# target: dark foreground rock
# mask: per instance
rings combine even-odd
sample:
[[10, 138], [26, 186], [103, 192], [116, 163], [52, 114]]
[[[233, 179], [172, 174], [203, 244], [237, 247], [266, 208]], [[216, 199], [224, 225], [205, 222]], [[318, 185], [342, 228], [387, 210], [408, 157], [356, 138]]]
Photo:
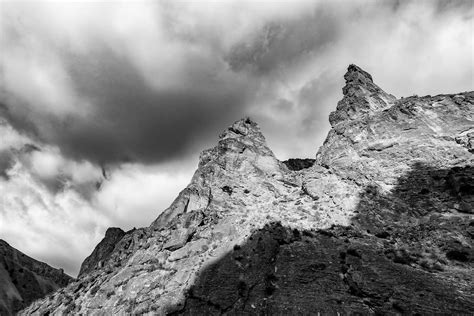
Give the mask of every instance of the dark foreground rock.
[[28, 305], [35, 300], [44, 297], [45, 295], [65, 286], [74, 279], [65, 274], [62, 269], [55, 269], [26, 255], [12, 247], [4, 241], [0, 239], [0, 315], [12, 315]]
[[311, 315], [319, 313], [323, 315], [382, 314], [451, 314], [474, 313], [473, 301], [474, 297], [468, 288], [459, 291], [460, 286], [441, 277], [435, 276], [430, 272], [397, 262], [387, 255], [394, 247], [390, 245], [384, 245], [375, 238], [362, 234], [353, 228], [336, 227], [332, 229], [321, 231], [305, 231], [293, 230], [283, 227], [278, 223], [272, 223], [255, 232], [244, 245], [236, 245], [230, 253], [204, 270], [195, 283], [188, 291], [184, 307], [175, 314], [196, 315], [246, 314], [267, 315]]
[[79, 277], [84, 274], [93, 271], [94, 269], [98, 269], [102, 268], [104, 262], [107, 260], [114, 249], [116, 244], [120, 241], [125, 234], [123, 230], [119, 228], [112, 227], [107, 229], [105, 236], [101, 242], [97, 245], [90, 256], [85, 259], [80, 268]]
[[269, 148], [257, 124], [247, 117], [237, 121], [221, 134], [216, 146], [202, 152], [197, 169], [190, 183], [150, 226], [132, 231], [98, 246], [94, 252], [104, 254], [88, 260], [80, 279], [64, 289], [32, 304], [21, 313], [92, 314], [274, 314], [278, 315], [309, 314], [335, 315], [360, 314], [457, 314], [472, 315], [474, 311], [473, 211], [474, 197], [472, 139], [474, 132], [474, 92], [398, 99], [384, 91], [374, 83], [372, 75], [352, 64], [344, 77], [343, 97], [330, 117], [332, 128], [313, 161], [299, 160], [280, 162]]

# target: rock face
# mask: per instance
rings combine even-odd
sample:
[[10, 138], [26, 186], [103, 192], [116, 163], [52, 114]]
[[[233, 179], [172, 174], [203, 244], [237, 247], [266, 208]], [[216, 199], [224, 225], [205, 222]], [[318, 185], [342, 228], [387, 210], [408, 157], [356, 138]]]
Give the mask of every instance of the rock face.
[[70, 276], [66, 275], [62, 270], [53, 268], [46, 264], [29, 257], [12, 247], [4, 241], [0, 239], [0, 315], [13, 315], [21, 309], [27, 306], [33, 301], [43, 297], [47, 294], [65, 286], [73, 280]]
[[377, 111], [385, 109], [393, 105], [396, 100], [394, 96], [386, 93], [373, 82], [372, 76], [357, 66], [355, 65], [350, 65], [347, 72], [344, 77], [346, 81], [346, 84], [343, 88], [343, 92], [344, 96], [342, 100], [338, 102], [336, 111], [332, 112], [329, 118], [330, 122], [333, 127], [343, 121], [359, 119], [365, 117]]
[[125, 233], [121, 228], [112, 227], [107, 229], [104, 239], [98, 244], [91, 255], [85, 259], [80, 268], [79, 277], [96, 269], [100, 269], [105, 261], [109, 258], [114, 249], [116, 244], [121, 240]]
[[344, 97], [330, 117], [332, 128], [312, 165], [279, 162], [268, 147], [256, 123], [247, 118], [237, 121], [220, 135], [217, 146], [202, 153], [197, 170], [190, 183], [169, 207], [148, 227], [132, 231], [122, 236], [99, 269], [86, 269], [78, 281], [25, 309], [22, 313], [152, 314], [351, 314], [474, 314], [474, 219], [472, 214], [474, 199], [472, 140], [474, 129], [474, 91], [457, 94], [396, 99], [374, 84], [371, 75], [351, 64], [345, 77]]

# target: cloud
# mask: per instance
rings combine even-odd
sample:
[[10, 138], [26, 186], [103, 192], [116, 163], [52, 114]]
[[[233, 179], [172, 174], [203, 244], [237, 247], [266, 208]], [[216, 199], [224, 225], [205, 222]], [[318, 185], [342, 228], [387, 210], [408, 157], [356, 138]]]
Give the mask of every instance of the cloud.
[[[380, 1], [354, 1], [340, 7], [341, 2], [323, 2], [314, 10], [326, 13], [318, 15], [308, 12], [296, 18], [278, 22], [277, 27], [272, 24], [268, 28], [277, 28], [273, 33], [266, 28], [256, 29], [258, 40], [246, 40], [235, 47], [246, 47], [243, 61], [239, 59], [239, 71], [270, 69], [261, 80], [262, 84], [252, 107], [247, 109], [261, 124], [272, 149], [282, 159], [298, 156], [313, 156], [324, 139], [329, 129], [327, 118], [342, 96], [343, 76], [349, 63], [357, 64], [372, 74], [376, 83], [388, 92], [400, 97], [416, 94], [421, 95], [460, 92], [474, 89], [473, 12], [472, 2], [422, 1]], [[316, 48], [297, 53], [291, 49], [300, 47], [298, 43], [318, 43]], [[304, 29], [304, 25], [314, 25], [313, 32], [297, 32], [303, 36], [296, 38], [292, 31]], [[320, 25], [335, 25], [330, 29], [316, 27]], [[283, 99], [286, 111], [280, 111]], [[312, 21], [319, 18], [319, 22]]]
[[[27, 131], [45, 142], [59, 146], [65, 155], [85, 159], [101, 164], [131, 161], [150, 163], [169, 161], [191, 153], [210, 134], [217, 134], [223, 125], [249, 113], [262, 119], [264, 127], [281, 122], [287, 127], [297, 125], [294, 121], [284, 120], [273, 105], [284, 99], [295, 105], [291, 111], [300, 111], [302, 107], [298, 99], [301, 89], [316, 80], [331, 89], [313, 95], [314, 110], [308, 112], [293, 136], [304, 133], [320, 142], [329, 125], [322, 122], [319, 131], [310, 131], [309, 124], [320, 121], [335, 105], [338, 84], [347, 64], [354, 62], [373, 71], [378, 82], [396, 95], [420, 94], [464, 90], [472, 88], [472, 3], [468, 1], [360, 1], [346, 3], [322, 1], [273, 2], [231, 1], [202, 3], [165, 1], [69, 2], [5, 2], [2, 21], [3, 73], [4, 77], [3, 98], [10, 110], [12, 123], [19, 129]], [[280, 155], [312, 155], [315, 150], [304, 150], [305, 138], [297, 150], [286, 150], [287, 143], [273, 142]], [[332, 82], [321, 82], [323, 76]]]
[[249, 38], [234, 45], [226, 58], [233, 70], [238, 71], [247, 70], [259, 75], [267, 75], [277, 72], [284, 72], [291, 67], [297, 67], [300, 62], [310, 59], [318, 54], [339, 37], [340, 25], [332, 12], [324, 7], [319, 7], [318, 10], [312, 10], [294, 19], [284, 19], [271, 21], [267, 24], [258, 32]]
[[[101, 189], [94, 198], [92, 203], [99, 209], [104, 210], [109, 217], [114, 218], [114, 224], [125, 229], [129, 229], [136, 227], [148, 226], [172, 201], [178, 194], [190, 181], [190, 174], [175, 165], [145, 166], [141, 166], [133, 164], [126, 164], [121, 166], [119, 170], [115, 170], [111, 175], [109, 180], [104, 182]], [[130, 216], [133, 214], [140, 214], [140, 216]]]
[[[130, 161], [151, 162], [166, 161], [186, 151], [187, 145], [203, 130], [215, 128], [217, 122], [239, 116], [237, 108], [245, 106], [247, 98], [252, 91], [247, 80], [238, 74], [225, 71], [226, 64], [211, 50], [210, 43], [193, 41], [171, 32], [162, 20], [165, 9], [151, 3], [85, 4], [48, 4], [27, 12], [30, 4], [17, 7], [7, 2], [4, 38], [6, 50], [3, 64], [6, 102], [11, 114], [11, 120], [15, 127], [35, 135], [42, 141], [60, 146], [64, 154], [70, 157], [79, 157], [103, 164]], [[77, 10], [79, 19], [71, 13], [72, 9]], [[74, 17], [65, 22], [64, 15]]]
[[90, 251], [91, 245], [100, 240], [102, 228], [110, 224], [110, 220], [95, 210], [92, 206], [73, 190], [66, 190], [53, 194], [33, 176], [29, 172], [21, 163], [17, 162], [8, 172], [9, 180], [0, 179], [0, 189], [2, 193], [0, 209], [0, 227], [1, 237], [18, 249], [39, 260], [45, 261], [57, 267], [62, 267], [69, 273], [74, 273], [80, 264], [78, 258], [87, 256]]
[[183, 187], [188, 183], [191, 176], [189, 161], [151, 166], [132, 164], [126, 164], [104, 171], [98, 166], [83, 160], [75, 160], [65, 157], [57, 147], [36, 142], [15, 130], [7, 123], [3, 121], [0, 125], [0, 131], [6, 140], [0, 146], [0, 157], [8, 157], [8, 165], [3, 171], [6, 175], [0, 178], [0, 238], [7, 240], [13, 246], [31, 256], [55, 266], [64, 268], [67, 273], [76, 275], [83, 260], [103, 237], [107, 227], [116, 226], [126, 230], [136, 227], [148, 226], [170, 203]]
[[9, 180], [0, 178], [0, 189], [2, 193], [0, 208], [0, 238], [5, 239], [13, 246], [38, 260], [44, 261], [56, 267], [63, 267], [68, 274], [76, 275], [82, 262], [103, 237], [108, 227], [120, 227], [125, 230], [135, 227], [147, 226], [168, 206], [183, 187], [189, 182], [190, 174], [179, 170], [173, 172], [163, 167], [147, 167], [128, 165], [111, 173], [110, 180], [105, 180], [100, 189], [94, 192], [90, 199], [86, 199], [72, 187], [64, 187], [57, 192], [51, 192], [44, 182], [39, 180], [21, 163], [17, 162], [8, 172]]

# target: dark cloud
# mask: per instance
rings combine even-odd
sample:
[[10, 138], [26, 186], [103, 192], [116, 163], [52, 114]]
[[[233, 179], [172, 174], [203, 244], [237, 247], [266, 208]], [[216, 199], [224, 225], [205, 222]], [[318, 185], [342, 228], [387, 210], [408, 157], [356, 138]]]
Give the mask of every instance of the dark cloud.
[[[456, 10], [463, 10], [472, 8], [473, 4], [471, 0], [419, 0], [417, 2], [428, 7], [434, 7], [437, 13], [447, 13], [447, 11]], [[402, 10], [409, 6], [413, 5], [413, 1], [395, 0], [384, 0], [380, 1], [377, 1], [376, 5], [390, 8], [394, 12]]]
[[5, 180], [9, 180], [9, 175], [8, 177], [7, 171], [11, 168], [13, 160], [12, 158], [12, 154], [10, 152], [6, 151], [1, 151], [0, 154], [0, 177], [4, 178]]
[[[230, 121], [241, 114], [252, 89], [241, 81], [229, 79], [223, 81], [204, 72], [191, 74], [194, 78], [192, 83], [164, 90], [157, 89], [151, 86], [129, 60], [122, 58], [112, 50], [96, 50], [92, 55], [63, 55], [66, 68], [71, 78], [74, 90], [87, 103], [93, 105], [93, 109], [84, 116], [57, 117], [44, 113], [39, 113], [30, 120], [19, 120], [13, 121], [16, 127], [36, 135], [44, 142], [59, 145], [64, 154], [75, 159], [87, 159], [100, 164], [134, 161], [147, 163], [165, 161], [186, 153], [191, 142], [199, 138], [200, 134], [210, 130], [216, 132], [222, 121]], [[54, 134], [42, 133], [37, 125], [49, 125]]]
[[436, 4], [436, 10], [438, 14], [441, 14], [446, 13], [449, 11], [464, 11], [465, 14], [467, 10], [472, 9], [474, 4], [473, 5], [473, 1], [469, 0], [438, 0], [433, 2], [437, 3]]
[[334, 110], [337, 103], [341, 98], [341, 89], [344, 83], [343, 79], [339, 72], [331, 72], [325, 71], [315, 78], [306, 83], [300, 90], [298, 94], [298, 107], [295, 111], [302, 111], [306, 114], [302, 121], [303, 131], [307, 131], [328, 123], [327, 117], [329, 116], [329, 112]]
[[272, 21], [265, 25], [262, 29], [257, 31], [251, 38], [246, 39], [234, 45], [226, 58], [232, 69], [236, 71], [248, 70], [258, 75], [268, 75], [273, 72], [278, 72], [284, 70], [291, 65], [297, 66], [300, 61], [312, 58], [333, 42], [339, 37], [340, 26], [333, 12], [322, 6], [314, 10], [294, 19], [289, 19]]
[[[182, 157], [199, 148], [198, 142], [208, 144], [209, 135], [216, 135], [225, 125], [247, 114], [281, 125], [286, 112], [300, 112], [298, 133], [308, 133], [314, 123], [327, 129], [326, 116], [335, 106], [342, 82], [343, 69], [350, 63], [372, 66], [384, 59], [390, 61], [390, 70], [402, 63], [417, 64], [431, 54], [442, 55], [443, 44], [432, 41], [443, 22], [419, 14], [427, 12], [457, 11], [469, 5], [466, 1], [407, 2], [393, 1], [370, 2], [357, 1], [343, 6], [339, 3], [323, 2], [318, 4], [296, 3], [301, 9], [287, 14], [291, 6], [278, 4], [277, 11], [266, 14], [258, 13], [253, 6], [245, 7], [243, 17], [250, 27], [241, 27], [241, 20], [223, 19], [230, 10], [224, 5], [214, 5], [216, 23], [206, 20], [210, 11], [168, 3], [152, 6], [145, 11], [142, 3], [128, 7], [118, 15], [137, 19], [133, 25], [128, 19], [120, 23], [112, 22], [118, 17], [111, 13], [100, 23], [95, 15], [89, 15], [91, 27], [74, 18], [63, 39], [56, 29], [43, 34], [29, 26], [10, 21], [7, 29], [11, 42], [20, 44], [20, 53], [28, 49], [49, 60], [37, 74], [34, 66], [30, 78], [36, 78], [37, 90], [10, 91], [11, 120], [14, 125], [47, 143], [58, 145], [63, 153], [75, 159], [85, 159], [101, 164], [129, 161], [156, 163]], [[31, 56], [27, 55], [18, 65], [27, 65]], [[381, 72], [388, 66], [381, 63], [375, 69]], [[413, 72], [413, 67], [402, 67], [403, 73]], [[84, 12], [92, 12], [95, 7], [89, 3]], [[321, 130], [315, 138], [321, 139], [326, 131]], [[112, 5], [103, 5], [104, 9], [115, 9]], [[296, 123], [286, 121], [287, 128]], [[40, 41], [29, 41], [37, 35]], [[411, 78], [424, 77], [417, 73]], [[43, 97], [36, 96], [45, 89]], [[406, 87], [414, 86], [406, 80]], [[403, 89], [403, 82], [396, 87]]]

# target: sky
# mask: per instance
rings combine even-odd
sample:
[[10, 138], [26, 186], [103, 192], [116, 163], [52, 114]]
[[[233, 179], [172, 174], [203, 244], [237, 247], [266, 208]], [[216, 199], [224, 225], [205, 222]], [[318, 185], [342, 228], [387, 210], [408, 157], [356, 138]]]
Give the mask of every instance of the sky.
[[120, 227], [125, 230], [149, 225], [190, 181], [201, 151], [216, 144], [219, 133], [236, 120], [247, 115], [258, 122], [271, 148], [279, 159], [314, 157], [330, 128], [328, 116], [342, 97], [343, 76], [349, 64], [354, 63], [371, 73], [377, 84], [396, 97], [474, 91], [473, 2], [469, 1], [328, 1], [201, 0], [197, 1], [26, 1], [0, 0], [0, 238], [29, 255], [76, 276], [81, 263], [103, 237], [108, 226]]

